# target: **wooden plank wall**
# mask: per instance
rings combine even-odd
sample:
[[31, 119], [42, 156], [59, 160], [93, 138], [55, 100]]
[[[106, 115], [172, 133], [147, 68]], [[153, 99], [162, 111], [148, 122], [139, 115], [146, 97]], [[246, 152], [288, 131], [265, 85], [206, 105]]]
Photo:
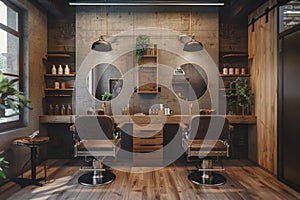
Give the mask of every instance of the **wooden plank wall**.
[[[257, 160], [258, 164], [275, 175], [277, 174], [277, 104], [278, 106], [277, 97], [278, 78], [277, 47], [278, 43], [277, 28], [277, 13], [276, 9], [269, 13], [269, 22], [265, 24], [265, 17], [263, 17], [259, 20], [255, 22], [255, 29], [252, 33], [252, 27], [248, 26], [248, 41], [249, 63], [251, 74], [251, 81], [252, 89], [255, 94], [255, 113], [257, 117]], [[276, 3], [276, 0], [271, 0], [255, 11], [249, 16], [249, 22], [254, 17], [256, 17], [263, 13], [266, 7], [270, 7]]]

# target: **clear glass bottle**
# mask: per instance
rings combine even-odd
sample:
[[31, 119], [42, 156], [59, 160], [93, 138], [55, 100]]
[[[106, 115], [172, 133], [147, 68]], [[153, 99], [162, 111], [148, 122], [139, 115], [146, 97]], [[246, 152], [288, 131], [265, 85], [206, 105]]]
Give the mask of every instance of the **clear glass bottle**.
[[56, 104], [54, 110], [54, 115], [59, 115], [60, 109], [59, 111], [59, 106], [60, 105]]
[[65, 115], [66, 113], [66, 109], [64, 105], [62, 105], [60, 109], [60, 115]]
[[71, 105], [67, 105], [66, 114], [67, 115], [72, 115], [72, 110]]
[[50, 104], [48, 110], [48, 115], [53, 115], [54, 113], [54, 109], [52, 104]]

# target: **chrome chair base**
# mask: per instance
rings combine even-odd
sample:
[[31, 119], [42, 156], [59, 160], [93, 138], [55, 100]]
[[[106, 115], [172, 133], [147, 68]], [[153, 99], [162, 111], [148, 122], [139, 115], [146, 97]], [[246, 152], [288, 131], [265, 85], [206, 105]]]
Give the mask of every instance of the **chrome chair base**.
[[211, 173], [209, 176], [205, 175], [204, 177], [203, 172], [195, 171], [188, 175], [189, 180], [195, 184], [201, 185], [212, 186], [218, 186], [222, 185], [226, 183], [226, 178], [223, 176], [217, 173]]
[[82, 176], [79, 177], [78, 182], [83, 185], [86, 186], [92, 186], [103, 185], [111, 183], [116, 178], [115, 174], [109, 171], [106, 171], [102, 172], [98, 175], [94, 176], [94, 172], [90, 172], [82, 175]]

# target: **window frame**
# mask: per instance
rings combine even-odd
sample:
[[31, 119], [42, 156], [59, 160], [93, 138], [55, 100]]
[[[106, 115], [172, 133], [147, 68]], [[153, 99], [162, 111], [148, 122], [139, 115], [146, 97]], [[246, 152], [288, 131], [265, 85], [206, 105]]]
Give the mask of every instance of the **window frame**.
[[[18, 70], [18, 74], [7, 73], [3, 73], [6, 77], [13, 78], [17, 78], [19, 79], [18, 83], [19, 89], [19, 91], [24, 91], [24, 60], [23, 53], [24, 47], [23, 26], [23, 14], [22, 9], [21, 9], [17, 6], [7, 0], [1, 0], [6, 6], [18, 13], [18, 31], [15, 30], [10, 27], [0, 23], [0, 29], [19, 38], [19, 52], [18, 57], [19, 61]], [[5, 131], [11, 130], [23, 127], [25, 126], [25, 121], [23, 109], [22, 111], [20, 115], [19, 114], [19, 119], [15, 121], [0, 123], [0, 132]]]

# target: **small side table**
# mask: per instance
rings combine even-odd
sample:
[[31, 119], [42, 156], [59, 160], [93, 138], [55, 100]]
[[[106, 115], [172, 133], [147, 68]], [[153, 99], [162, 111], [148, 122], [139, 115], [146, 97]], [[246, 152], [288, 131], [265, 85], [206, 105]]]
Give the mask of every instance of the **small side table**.
[[[36, 179], [38, 178], [36, 178], [37, 154], [37, 148], [42, 145], [50, 141], [49, 137], [46, 137], [40, 136], [38, 137], [31, 138], [29, 137], [24, 137], [18, 138], [13, 141], [13, 144], [20, 146], [28, 146], [31, 150], [31, 155], [30, 159], [31, 163], [31, 179], [25, 178], [19, 178], [14, 181], [23, 187], [30, 185], [34, 185], [41, 186], [43, 185], [38, 181], [45, 180], [46, 182], [46, 167], [44, 163], [44, 177]], [[26, 162], [25, 166], [27, 164]]]

